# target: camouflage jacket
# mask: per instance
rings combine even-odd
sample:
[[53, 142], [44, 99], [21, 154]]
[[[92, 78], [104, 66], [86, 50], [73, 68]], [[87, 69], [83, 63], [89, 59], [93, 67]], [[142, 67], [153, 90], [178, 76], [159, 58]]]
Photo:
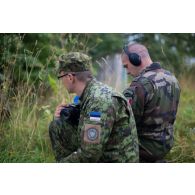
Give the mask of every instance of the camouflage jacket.
[[78, 128], [78, 134], [80, 146], [78, 150], [61, 160], [61, 162], [138, 162], [139, 158], [138, 147], [138, 143], [137, 132], [134, 118], [132, 112], [131, 108], [123, 95], [113, 91], [111, 88], [99, 82], [94, 79], [92, 79], [87, 85], [83, 92], [82, 96], [80, 98], [80, 104], [81, 110], [79, 123]]
[[139, 141], [143, 148], [147, 150], [150, 154], [163, 155], [169, 151], [173, 144], [173, 125], [176, 118], [177, 109], [179, 101], [180, 93], [180, 88], [177, 79], [170, 72], [165, 70], [161, 68], [160, 64], [157, 63], [153, 63], [139, 74], [138, 76], [134, 78], [129, 88], [126, 89], [123, 93], [130, 103], [131, 104], [135, 119], [138, 132]]

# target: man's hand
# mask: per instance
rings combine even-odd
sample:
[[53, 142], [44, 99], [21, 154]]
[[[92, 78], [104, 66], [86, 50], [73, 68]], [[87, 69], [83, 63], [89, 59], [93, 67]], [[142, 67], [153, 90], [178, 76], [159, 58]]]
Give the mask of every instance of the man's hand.
[[55, 118], [60, 118], [60, 113], [62, 109], [64, 109], [65, 106], [67, 106], [67, 104], [61, 104], [57, 106], [54, 114]]

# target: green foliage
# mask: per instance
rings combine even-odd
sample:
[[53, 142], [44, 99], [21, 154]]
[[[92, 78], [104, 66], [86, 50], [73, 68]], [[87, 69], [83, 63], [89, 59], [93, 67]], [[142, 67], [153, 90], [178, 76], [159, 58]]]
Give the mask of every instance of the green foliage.
[[89, 53], [95, 58], [105, 57], [105, 56], [110, 54], [121, 53], [125, 40], [124, 34], [110, 33], [104, 33], [100, 34], [88, 34], [89, 38]]
[[[48, 126], [53, 117], [56, 106], [63, 101], [67, 103], [72, 101], [72, 96], [67, 93], [56, 79], [55, 65], [59, 55], [71, 51], [81, 51], [91, 54], [94, 60], [111, 54], [120, 53], [125, 40], [136, 40], [147, 45], [154, 61], [159, 61], [165, 66], [181, 75], [180, 79], [182, 91], [180, 104], [177, 119], [175, 125], [175, 146], [167, 156], [168, 161], [173, 162], [195, 162], [195, 121], [194, 117], [195, 109], [195, 89], [193, 85], [195, 70], [194, 66], [184, 66], [186, 57], [193, 57], [195, 50], [194, 42], [195, 38], [194, 34], [97, 34], [73, 34], [0, 34], [0, 133], [0, 162], [53, 162], [54, 158], [52, 152], [48, 132]], [[94, 72], [98, 72], [98, 66], [93, 67]]]
[[133, 34], [126, 34], [126, 40], [130, 41], [130, 42], [134, 41], [139, 42], [147, 46], [148, 49], [153, 61], [156, 61], [161, 62], [162, 65], [168, 69], [173, 71], [177, 74], [179, 74], [184, 71], [187, 67], [185, 64], [187, 63], [186, 60], [187, 58], [194, 57], [195, 49], [195, 34], [193, 33], [169, 33], [165, 34], [159, 33], [141, 34], [135, 33]]
[[188, 78], [181, 78], [180, 81], [182, 90], [181, 95], [180, 103], [179, 107], [176, 121], [175, 126], [175, 146], [167, 156], [168, 161], [173, 162], [194, 162], [195, 160], [195, 119], [194, 115], [195, 111], [195, 103], [194, 105], [195, 99], [195, 88], [193, 85], [194, 80], [192, 80]]
[[[53, 117], [53, 114], [55, 107], [63, 97], [69, 98], [65, 101], [70, 101], [71, 97], [69, 97], [63, 93], [54, 94], [48, 98], [41, 99], [38, 94], [34, 94], [31, 88], [22, 86], [19, 93], [15, 96], [15, 103], [11, 114], [11, 118], [5, 123], [1, 123], [0, 130], [0, 162], [54, 162], [54, 159], [48, 133], [48, 126]], [[180, 79], [182, 90], [180, 104], [175, 125], [175, 144], [173, 148], [166, 158], [170, 162], [195, 162], [195, 124], [194, 120], [195, 106], [194, 107], [195, 98], [193, 82], [186, 79]]]
[[48, 76], [49, 83], [54, 93], [57, 94], [57, 88], [58, 90], [57, 85], [57, 84], [56, 80], [49, 75]]
[[15, 101], [11, 111], [11, 115], [9, 119], [5, 123], [1, 123], [0, 130], [1, 137], [0, 148], [0, 162], [43, 162], [48, 161], [47, 159], [52, 157], [47, 128], [49, 121], [51, 121], [52, 117], [51, 111], [49, 110], [48, 106], [41, 106], [38, 99], [37, 95], [33, 92], [33, 88], [29, 88], [28, 86], [22, 86], [19, 93], [14, 96]]

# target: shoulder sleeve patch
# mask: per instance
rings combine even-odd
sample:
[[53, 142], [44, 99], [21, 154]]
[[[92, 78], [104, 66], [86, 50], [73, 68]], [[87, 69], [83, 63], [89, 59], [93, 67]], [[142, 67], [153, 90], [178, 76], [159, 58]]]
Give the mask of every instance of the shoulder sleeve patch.
[[100, 143], [101, 125], [100, 127], [100, 125], [86, 124], [85, 123], [84, 132], [84, 142], [87, 143], [96, 144]]

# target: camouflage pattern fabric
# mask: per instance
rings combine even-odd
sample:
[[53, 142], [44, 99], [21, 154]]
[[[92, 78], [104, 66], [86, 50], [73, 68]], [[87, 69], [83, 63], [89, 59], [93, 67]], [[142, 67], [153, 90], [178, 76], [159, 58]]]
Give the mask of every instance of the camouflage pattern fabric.
[[50, 124], [49, 128], [49, 132], [50, 138], [56, 161], [59, 162], [64, 156], [68, 156], [69, 155], [76, 150], [77, 150], [78, 146], [77, 127], [72, 125], [67, 121], [66, 121], [64, 117], [62, 117], [58, 119], [54, 119]]
[[[180, 89], [179, 84], [176, 78], [168, 71], [162, 69], [158, 63], [153, 63], [148, 67], [140, 73], [140, 75], [134, 78], [129, 88], [126, 89], [123, 93], [128, 100], [132, 107], [135, 119], [138, 132], [138, 136], [140, 144], [140, 149], [146, 151], [151, 158], [157, 159], [163, 158], [172, 147], [173, 145], [173, 125], [175, 120], [179, 101], [180, 93]], [[141, 161], [143, 156], [140, 156]]]
[[[64, 143], [59, 133], [56, 137], [55, 133], [54, 133], [53, 138], [53, 143], [59, 143], [53, 145], [53, 148], [56, 154], [58, 162], [139, 162], [139, 153], [137, 133], [135, 122], [132, 112], [131, 108], [123, 95], [113, 91], [111, 88], [93, 79], [89, 81], [80, 98], [80, 108], [81, 108], [79, 124], [77, 130], [77, 136], [71, 136], [78, 138], [75, 145], [77, 148], [69, 148], [65, 146], [63, 147], [59, 142]], [[63, 127], [62, 123], [58, 124], [54, 121], [50, 124], [50, 134], [52, 132], [58, 132], [57, 126]], [[64, 125], [64, 129], [63, 131], [66, 132], [66, 125]], [[69, 141], [67, 136], [66, 144]], [[64, 138], [67, 135], [63, 135]]]
[[72, 52], [65, 54], [61, 56], [60, 55], [59, 63], [58, 72], [62, 71], [67, 72], [78, 72], [89, 71], [91, 68], [92, 64], [91, 59], [88, 55], [78, 52]]

